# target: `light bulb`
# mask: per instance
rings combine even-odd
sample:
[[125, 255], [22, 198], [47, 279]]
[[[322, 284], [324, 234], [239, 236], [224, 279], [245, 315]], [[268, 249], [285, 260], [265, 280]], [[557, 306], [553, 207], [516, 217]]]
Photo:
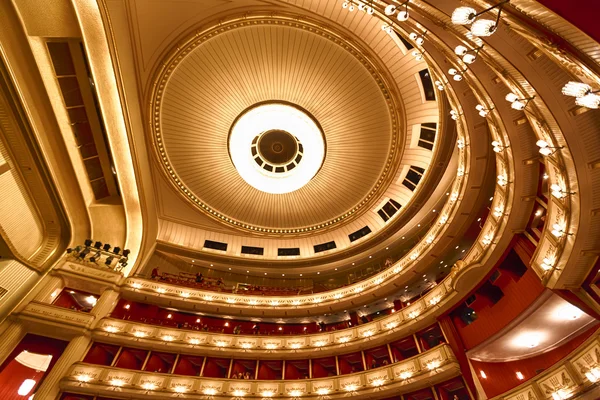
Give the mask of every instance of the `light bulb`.
[[547, 147], [544, 147], [539, 149], [539, 153], [545, 156], [548, 156], [552, 154], [553, 152], [553, 150]]
[[17, 394], [21, 396], [25, 396], [28, 395], [35, 385], [36, 381], [32, 379], [25, 379], [20, 386], [18, 390]]
[[366, 6], [364, 5], [366, 4], [360, 3], [358, 7], [359, 10], [364, 11]]
[[482, 117], [486, 117], [488, 114], [488, 112], [484, 110], [480, 110], [482, 111], [479, 111], [479, 115]]
[[409, 14], [407, 10], [403, 10], [398, 12], [397, 19], [402, 22], [407, 21], [409, 17]]
[[526, 106], [527, 105], [523, 102], [518, 100], [511, 103], [511, 108], [515, 109], [516, 110], [523, 110]]
[[496, 22], [492, 20], [485, 19], [481, 19], [474, 22], [471, 27], [471, 33], [475, 36], [485, 37], [486, 36], [491, 36], [495, 31], [497, 27]]
[[468, 53], [468, 48], [464, 46], [460, 45], [458, 45], [455, 49], [455, 54], [460, 55], [458, 56], [462, 56]]
[[451, 75], [455, 75], [459, 72], [454, 68], [450, 68], [448, 71], [449, 74]]
[[480, 111], [484, 110], [484, 106], [480, 104], [479, 104], [475, 107], [476, 109], [476, 110]]
[[374, 9], [370, 6], [368, 6], [367, 8], [367, 12], [370, 16], [371, 15], [374, 13]]
[[464, 63], [471, 64], [476, 60], [476, 56], [473, 54], [465, 54], [462, 59]]
[[548, 147], [549, 145], [545, 140], [541, 139], [537, 141], [536, 144], [538, 147], [543, 148]]
[[418, 38], [418, 34], [414, 32], [413, 32], [409, 34], [409, 38], [414, 41], [415, 40]]
[[471, 23], [475, 20], [476, 16], [476, 10], [472, 8], [468, 7], [458, 7], [453, 11], [451, 19], [453, 24], [458, 25], [466, 25]]
[[591, 86], [583, 83], [570, 81], [562, 89], [562, 94], [569, 96], [578, 97], [582, 97], [589, 93], [592, 89]]
[[453, 80], [457, 81], [461, 81], [463, 79], [462, 75], [454, 75], [453, 78]]
[[348, 2], [344, 2], [342, 5], [342, 6], [344, 9], [348, 8], [348, 4], [349, 6]]
[[349, 11], [352, 12], [354, 11], [355, 7], [353, 3], [350, 3], [349, 7], [348, 8]]
[[424, 42], [424, 38], [422, 37], [418, 37], [415, 41], [418, 46], [419, 44], [419, 46], [423, 44]]
[[396, 6], [392, 4], [390, 4], [384, 8], [384, 13], [389, 16], [394, 14], [396, 11]]
[[596, 94], [588, 94], [584, 96], [576, 98], [575, 102], [577, 105], [592, 109], [598, 109], [600, 106], [600, 96]]
[[511, 103], [517, 100], [518, 100], [518, 96], [516, 94], [512, 93], [508, 93], [505, 97], [506, 100]]

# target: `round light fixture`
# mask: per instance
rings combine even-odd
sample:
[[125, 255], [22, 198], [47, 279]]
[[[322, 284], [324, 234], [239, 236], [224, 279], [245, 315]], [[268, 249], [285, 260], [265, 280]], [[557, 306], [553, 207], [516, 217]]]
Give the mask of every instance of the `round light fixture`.
[[295, 106], [284, 103], [262, 103], [245, 110], [234, 122], [230, 132], [228, 144], [230, 157], [240, 176], [249, 184], [260, 191], [276, 194], [288, 193], [299, 189], [305, 185], [314, 177], [321, 167], [325, 157], [325, 141], [321, 129], [312, 117], [305, 111]]

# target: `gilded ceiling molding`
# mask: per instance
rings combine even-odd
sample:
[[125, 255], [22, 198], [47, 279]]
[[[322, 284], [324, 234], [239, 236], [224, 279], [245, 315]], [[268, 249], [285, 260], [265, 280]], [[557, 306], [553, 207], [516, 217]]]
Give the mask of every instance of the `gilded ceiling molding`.
[[[343, 36], [324, 24], [312, 22], [304, 17], [292, 15], [278, 15], [271, 13], [267, 15], [258, 14], [254, 15], [249, 14], [223, 22], [218, 25], [197, 32], [182, 43], [165, 59], [156, 75], [151, 96], [150, 124], [154, 139], [154, 147], [171, 184], [194, 206], [213, 218], [239, 230], [264, 234], [268, 236], [279, 236], [283, 234], [309, 234], [338, 227], [342, 223], [348, 222], [368, 211], [393, 180], [401, 158], [404, 145], [404, 115], [402, 102], [385, 68], [374, 62], [375, 57], [364, 56], [367, 52], [349, 38]], [[195, 195], [186, 185], [173, 167], [163, 143], [161, 127], [161, 113], [162, 103], [167, 84], [175, 69], [194, 49], [210, 39], [224, 32], [258, 24], [264, 24], [278, 26], [285, 26], [312, 32], [333, 42], [353, 55], [373, 77], [385, 98], [391, 119], [392, 131], [392, 141], [389, 154], [382, 172], [375, 185], [362, 201], [342, 215], [317, 225], [285, 229], [253, 225], [242, 222], [220, 212]]]

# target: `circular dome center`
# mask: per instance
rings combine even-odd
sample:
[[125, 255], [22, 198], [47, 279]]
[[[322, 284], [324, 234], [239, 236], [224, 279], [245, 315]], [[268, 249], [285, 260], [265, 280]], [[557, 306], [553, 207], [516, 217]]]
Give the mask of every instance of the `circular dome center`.
[[276, 129], [265, 132], [260, 137], [258, 141], [258, 150], [265, 160], [272, 164], [284, 165], [292, 161], [295, 157], [298, 150], [298, 142], [291, 134], [285, 131]]
[[261, 103], [245, 110], [234, 122], [231, 128], [228, 143], [230, 157], [237, 171], [246, 182], [255, 188], [267, 193], [282, 194], [297, 190], [306, 185], [320, 169], [325, 157], [325, 142], [323, 133], [314, 119], [307, 111], [286, 103]]

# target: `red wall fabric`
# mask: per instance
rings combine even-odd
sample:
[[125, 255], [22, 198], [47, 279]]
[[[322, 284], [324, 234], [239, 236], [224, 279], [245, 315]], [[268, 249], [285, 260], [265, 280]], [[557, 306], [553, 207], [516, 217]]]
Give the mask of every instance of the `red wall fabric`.
[[544, 289], [537, 275], [532, 270], [528, 270], [517, 282], [513, 281], [501, 289], [505, 295], [494, 305], [489, 304], [484, 306], [477, 310], [478, 319], [469, 325], [463, 326], [457, 325], [456, 328], [464, 344], [466, 349], [471, 349], [484, 341], [489, 337], [498, 332], [514, 319], [540, 296]]
[[571, 23], [576, 26], [591, 37], [600, 43], [600, 27], [597, 22], [597, 16], [600, 15], [600, 3], [596, 0], [537, 0], [542, 4]]
[[521, 372], [527, 380], [535, 376], [537, 371], [541, 369], [546, 369], [550, 367], [561, 360], [578, 347], [596, 331], [596, 327], [592, 327], [582, 334], [560, 347], [538, 356], [512, 362], [490, 363], [480, 362], [472, 360], [471, 362], [477, 374], [482, 369], [488, 377], [485, 379], [480, 379], [483, 389], [488, 397], [493, 397], [512, 389], [524, 382], [517, 379], [516, 374], [517, 371]]
[[[12, 374], [17, 372], [13, 364], [22, 365], [13, 360], [23, 351], [28, 351], [34, 353], [52, 355], [52, 359], [45, 374], [39, 375], [36, 379], [37, 383], [35, 387], [39, 387], [47, 373], [51, 371], [57, 361], [62, 354], [68, 343], [64, 341], [32, 334], [27, 334], [15, 348], [0, 367], [0, 388], [4, 389], [10, 392], [14, 391], [15, 396], [19, 387], [24, 379], [17, 378]], [[7, 393], [6, 396], [0, 395], [0, 399], [8, 399], [12, 398]], [[16, 397], [20, 400], [25, 398], [21, 396]], [[14, 388], [15, 382], [17, 386]]]
[[[39, 386], [44, 375], [44, 372], [35, 370], [27, 367], [21, 364], [18, 361], [14, 360], [9, 363], [0, 376], [0, 399], [7, 400], [24, 400], [34, 393]], [[21, 385], [26, 379], [32, 379], [36, 381], [34, 388], [29, 393], [26, 397], [18, 395], [18, 391]]]

